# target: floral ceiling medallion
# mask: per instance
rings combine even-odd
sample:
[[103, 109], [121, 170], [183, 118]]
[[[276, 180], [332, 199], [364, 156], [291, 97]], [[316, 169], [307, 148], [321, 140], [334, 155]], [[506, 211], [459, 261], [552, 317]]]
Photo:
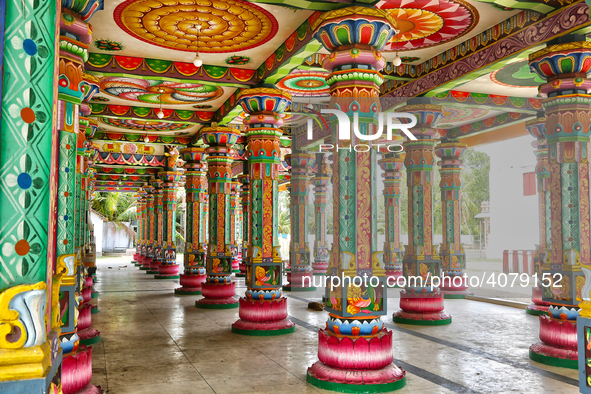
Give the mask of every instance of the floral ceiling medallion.
[[278, 22], [272, 14], [261, 7], [250, 2], [238, 0], [185, 0], [180, 5], [178, 0], [128, 0], [117, 6], [114, 12], [114, 19], [121, 29], [137, 39], [162, 47], [182, 51], [195, 52], [199, 43], [199, 53], [219, 53], [238, 52], [257, 47], [271, 40], [278, 31]]

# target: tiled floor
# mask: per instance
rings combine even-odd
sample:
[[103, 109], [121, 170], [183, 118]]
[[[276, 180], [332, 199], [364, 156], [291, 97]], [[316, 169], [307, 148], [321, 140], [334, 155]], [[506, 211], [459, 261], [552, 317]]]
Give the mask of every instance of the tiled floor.
[[[102, 341], [93, 347], [93, 384], [99, 385], [110, 394], [183, 394], [312, 393], [325, 392], [306, 383], [306, 369], [317, 360], [317, 328], [324, 326], [327, 313], [307, 310], [308, 300], [320, 300], [321, 291], [288, 293], [288, 312], [297, 326], [296, 333], [274, 337], [251, 337], [230, 333], [231, 324], [238, 319], [238, 309], [220, 310], [205, 310], [194, 308], [194, 302], [202, 296], [175, 296], [172, 290], [179, 286], [174, 280], [157, 280], [130, 264], [131, 257], [97, 259], [99, 280], [95, 288], [100, 294], [97, 301], [100, 312], [93, 315], [93, 327], [101, 332]], [[547, 366], [530, 361], [528, 357], [528, 346], [538, 340], [538, 318], [527, 315], [523, 310], [468, 300], [446, 300], [446, 309], [453, 317], [452, 325], [437, 327], [420, 327], [391, 324], [391, 316], [398, 308], [397, 290], [392, 290], [386, 320], [393, 331], [395, 362], [407, 371], [407, 385], [396, 393], [404, 394], [415, 393], [578, 393], [577, 371]], [[238, 294], [244, 294], [244, 281], [238, 278]]]

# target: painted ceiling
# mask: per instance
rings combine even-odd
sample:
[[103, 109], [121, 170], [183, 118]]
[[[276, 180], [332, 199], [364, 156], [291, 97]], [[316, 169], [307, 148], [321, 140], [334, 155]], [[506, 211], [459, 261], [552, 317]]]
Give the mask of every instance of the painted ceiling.
[[[311, 24], [323, 11], [342, 6], [347, 1], [267, 0], [105, 0], [104, 8], [92, 18], [93, 39], [89, 46], [90, 58], [87, 72], [95, 77], [100, 90], [91, 100], [92, 114], [102, 135], [134, 135], [142, 138], [113, 145], [109, 158], [134, 150], [139, 153], [160, 152], [160, 148], [150, 148], [150, 144], [167, 143], [164, 139], [177, 137], [186, 142], [206, 123], [213, 121], [240, 125], [245, 115], [237, 104], [239, 91], [262, 82], [272, 83], [291, 94], [297, 107], [318, 105], [328, 101], [327, 73], [321, 67], [322, 56], [328, 53], [312, 36]], [[442, 64], [458, 62], [465, 54], [500, 40], [520, 24], [509, 20], [525, 20], [526, 8], [548, 13], [553, 9], [539, 0], [510, 0], [516, 8], [506, 8], [507, 0], [375, 0], [373, 5], [389, 12], [400, 30], [387, 45], [383, 53], [388, 63], [384, 74], [388, 82], [412, 81], [431, 72]], [[529, 72], [527, 52], [502, 58], [489, 70], [477, 70], [452, 78], [453, 86], [446, 90], [476, 95], [466, 102], [444, 103], [445, 115], [437, 127], [448, 130], [483, 122], [490, 124], [510, 113], [536, 113], [530, 108], [523, 110], [512, 102], [513, 98], [535, 98], [541, 80]], [[404, 73], [397, 73], [391, 62], [398, 53], [402, 57]], [[286, 124], [299, 125], [305, 118], [294, 114], [293, 118], [286, 117]], [[204, 66], [195, 68], [193, 61], [198, 50]], [[425, 63], [437, 59], [437, 65], [425, 72]], [[141, 144], [145, 135], [158, 140], [150, 140], [145, 146]], [[107, 145], [110, 138], [96, 142], [101, 148]], [[156, 115], [161, 107], [166, 115], [160, 120]], [[546, 14], [540, 13], [529, 19], [543, 19]], [[514, 115], [510, 119], [522, 121], [521, 117]], [[111, 162], [123, 165], [118, 158]], [[487, 94], [494, 98], [486, 102]], [[313, 55], [314, 61], [305, 60]]]

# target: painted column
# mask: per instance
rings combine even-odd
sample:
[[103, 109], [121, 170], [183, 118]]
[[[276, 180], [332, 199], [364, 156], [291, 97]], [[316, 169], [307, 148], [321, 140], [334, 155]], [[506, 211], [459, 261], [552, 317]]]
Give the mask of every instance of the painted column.
[[247, 114], [244, 124], [247, 128], [246, 133], [248, 145], [247, 150], [251, 194], [249, 248], [245, 282], [247, 289], [244, 297], [240, 299], [240, 319], [232, 325], [232, 332], [248, 335], [278, 335], [295, 331], [295, 325], [287, 317], [287, 299], [282, 296], [282, 263], [278, 238], [278, 182], [281, 159], [281, 149], [280, 138], [283, 133], [279, 127], [283, 124], [283, 113], [291, 102], [291, 96], [283, 91], [270, 87], [259, 87], [244, 90], [240, 97], [239, 103]]
[[[339, 148], [333, 151], [333, 178], [334, 218], [332, 255], [327, 275], [345, 277], [345, 282], [333, 288], [327, 287], [325, 302], [329, 314], [325, 328], [319, 331], [318, 361], [308, 369], [307, 381], [320, 388], [344, 392], [383, 392], [395, 390], [405, 385], [405, 371], [393, 364], [392, 332], [387, 330], [381, 316], [386, 314], [387, 292], [385, 271], [377, 258], [377, 197], [376, 193], [377, 173], [377, 153], [372, 141], [361, 140], [357, 135], [375, 135], [377, 131], [377, 116], [380, 112], [379, 85], [384, 81], [379, 72], [386, 63], [380, 52], [393, 35], [395, 23], [388, 12], [374, 8], [354, 6], [324, 13], [314, 24], [315, 36], [331, 54], [322, 64], [330, 73], [327, 82], [330, 86], [331, 106], [345, 113], [348, 121], [357, 117], [358, 131], [346, 136], [344, 127], [336, 127], [336, 117], [332, 115], [332, 139]], [[357, 151], [354, 147], [358, 144], [366, 145]], [[357, 276], [363, 281], [354, 280]]]
[[452, 140], [439, 144], [434, 151], [440, 159], [439, 165], [442, 212], [442, 229], [443, 241], [440, 252], [442, 278], [441, 291], [445, 298], [464, 298], [467, 293], [467, 278], [463, 277], [466, 266], [466, 258], [461, 239], [461, 174], [462, 156], [467, 149], [467, 145]]
[[138, 201], [136, 205], [138, 214], [138, 223], [137, 242], [139, 246], [140, 250], [139, 260], [142, 264], [140, 270], [148, 271], [153, 260], [149, 258], [147, 248], [147, 229], [148, 225], [147, 204], [147, 194], [138, 193]]
[[240, 135], [238, 130], [231, 128], [214, 125], [210, 127], [201, 128], [200, 133], [204, 143], [210, 145], [206, 148], [208, 169], [209, 193], [209, 243], [206, 261], [206, 280], [202, 285], [202, 293], [204, 297], [196, 302], [195, 306], [199, 308], [216, 309], [238, 308], [238, 300], [235, 296], [235, 284], [232, 280], [232, 255], [230, 239], [230, 201], [232, 182], [233, 147]]
[[54, 265], [56, 261], [56, 224], [58, 178], [59, 174], [58, 160], [59, 144], [57, 86], [58, 63], [57, 40], [59, 34], [56, 21], [59, 14], [59, 5], [57, 1], [25, 2], [17, 0], [0, 1], [0, 17], [3, 21], [0, 42], [3, 63], [0, 123], [0, 163], [2, 163], [0, 197], [0, 248], [0, 314], [2, 318], [2, 332], [0, 336], [0, 393], [25, 392], [35, 394], [59, 391], [62, 353], [59, 343], [60, 326], [59, 319], [59, 301], [60, 273]]
[[417, 140], [409, 140], [404, 143], [405, 155], [405, 166], [407, 170], [408, 202], [408, 243], [403, 260], [403, 273], [407, 279], [406, 288], [400, 292], [400, 304], [401, 310], [394, 314], [394, 322], [406, 324], [423, 325], [443, 325], [451, 323], [451, 316], [444, 312], [444, 297], [439, 288], [432, 287], [431, 277], [440, 276], [440, 259], [437, 246], [433, 244], [433, 205], [432, 201], [434, 182], [435, 148], [439, 134], [433, 126], [443, 115], [441, 106], [428, 104], [429, 99], [410, 99], [408, 105], [400, 108], [399, 112], [412, 113], [417, 119], [417, 125], [410, 130]]
[[201, 295], [201, 284], [206, 280], [206, 270], [205, 266], [207, 238], [205, 230], [207, 226], [207, 212], [205, 208], [207, 200], [207, 168], [205, 148], [199, 147], [188, 147], [180, 150], [180, 154], [185, 162], [186, 214], [186, 223], [184, 264], [185, 268], [184, 274], [180, 275], [180, 288], [175, 289], [175, 294], [186, 295]]
[[542, 280], [543, 276], [542, 267], [546, 258], [546, 254], [551, 245], [551, 230], [550, 176], [548, 161], [548, 148], [546, 138], [546, 118], [542, 117], [537, 119], [526, 122], [526, 127], [528, 131], [536, 140], [531, 143], [535, 150], [534, 153], [536, 157], [536, 171], [538, 198], [539, 226], [539, 243], [536, 247], [533, 259], [534, 265], [534, 273], [537, 274], [537, 283], [532, 289], [532, 304], [526, 307], [526, 313], [538, 316], [543, 314], [547, 314], [550, 303], [542, 300]]
[[154, 233], [153, 229], [154, 223], [154, 207], [155, 197], [153, 193], [154, 187], [149, 182], [145, 182], [143, 188], [145, 192], [144, 198], [145, 204], [143, 207], [145, 214], [145, 220], [143, 224], [146, 227], [142, 229], [143, 236], [145, 237], [144, 241], [145, 249], [145, 255], [143, 260], [147, 271], [150, 271], [150, 266], [153, 262], [154, 250], [153, 243], [154, 245]]
[[141, 230], [141, 213], [139, 205], [139, 196], [138, 194], [134, 194], [134, 198], [138, 201], [136, 204], [136, 215], [137, 227], [135, 243], [136, 244], [135, 251], [133, 258], [132, 263], [138, 267], [142, 267], [142, 263], [141, 246], [140, 238]]
[[547, 97], [543, 102], [546, 118], [546, 135], [550, 176], [551, 244], [541, 271], [550, 279], [544, 283], [542, 300], [550, 302], [549, 314], [540, 316], [540, 341], [530, 347], [530, 359], [542, 363], [576, 369], [578, 356], [576, 335], [578, 310], [577, 305], [582, 299], [581, 291], [591, 280], [586, 281], [582, 269], [591, 268], [591, 250], [589, 196], [589, 171], [588, 152], [591, 112], [591, 97], [587, 94], [591, 89], [591, 80], [586, 77], [591, 70], [591, 46], [584, 35], [569, 35], [549, 42], [545, 48], [530, 55], [530, 69], [548, 81], [539, 88], [540, 94]]
[[315, 275], [326, 275], [329, 262], [329, 247], [326, 240], [327, 230], [327, 209], [326, 211], [328, 192], [328, 186], [332, 172], [324, 153], [317, 153], [316, 158], [317, 170], [315, 176], [310, 180], [314, 187], [314, 206], [315, 228], [315, 239], [313, 248], [314, 260], [312, 263], [312, 273]]
[[385, 219], [384, 267], [386, 271], [386, 275], [389, 279], [389, 285], [395, 285], [402, 274], [402, 267], [403, 251], [400, 241], [400, 230], [401, 226], [400, 217], [400, 202], [401, 192], [402, 170], [404, 166], [404, 159], [400, 154], [392, 153], [387, 153], [378, 163], [384, 171], [384, 188], [383, 193], [384, 197]]
[[239, 256], [238, 231], [238, 210], [240, 209], [239, 202], [239, 183], [237, 179], [233, 179], [231, 187], [230, 206], [230, 241], [232, 253], [232, 273], [240, 273], [239, 268], [240, 260]]
[[153, 231], [153, 251], [151, 260], [149, 260], [149, 270], [146, 271], [146, 274], [159, 274], [159, 267], [163, 261], [163, 238], [164, 240], [163, 231], [163, 182], [158, 174], [158, 176], [152, 179], [150, 183], [153, 187], [152, 191], [154, 203], [154, 211], [152, 225], [152, 227], [148, 230]]
[[308, 210], [310, 182], [309, 169], [314, 166], [315, 159], [314, 155], [295, 151], [290, 155], [286, 155], [285, 160], [291, 168], [290, 191], [290, 231], [291, 235], [290, 248], [290, 271], [287, 275], [288, 284], [282, 287], [284, 291], [313, 291], [317, 289], [312, 284], [312, 275], [310, 261], [310, 252], [308, 244]]
[[241, 192], [242, 214], [242, 241], [241, 260], [239, 266], [239, 272], [235, 277], [245, 277], [246, 271], [246, 262], [248, 258], [249, 232], [250, 216], [249, 217], [250, 201], [250, 187], [248, 169], [248, 165], [244, 164], [243, 174], [238, 175], [238, 180], [242, 183]]
[[164, 170], [159, 173], [160, 178], [163, 182], [162, 187], [162, 199], [163, 203], [162, 214], [162, 232], [163, 236], [162, 247], [162, 259], [161, 263], [158, 267], [159, 274], [155, 275], [155, 279], [179, 279], [179, 266], [176, 261], [176, 218], [178, 186], [183, 172], [177, 170], [177, 164], [179, 153], [176, 146], [169, 146], [166, 153], [167, 159]]

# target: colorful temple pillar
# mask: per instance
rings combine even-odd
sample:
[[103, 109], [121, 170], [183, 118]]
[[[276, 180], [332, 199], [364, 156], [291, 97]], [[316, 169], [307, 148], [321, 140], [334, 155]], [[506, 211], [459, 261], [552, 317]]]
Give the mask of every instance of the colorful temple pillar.
[[152, 232], [151, 240], [153, 238], [152, 255], [148, 260], [149, 267], [145, 274], [159, 274], [159, 267], [163, 260], [163, 182], [158, 175], [156, 178], [152, 178], [150, 182], [152, 186], [151, 192], [153, 196], [153, 205], [154, 207], [152, 220], [150, 221], [151, 226], [146, 230]]
[[526, 313], [538, 316], [543, 314], [547, 314], [550, 303], [542, 300], [542, 284], [543, 274], [542, 269], [546, 256], [547, 251], [551, 245], [551, 228], [550, 179], [550, 175], [548, 161], [548, 148], [546, 138], [546, 117], [539, 117], [536, 119], [526, 122], [526, 127], [529, 133], [536, 139], [531, 145], [535, 148], [536, 164], [535, 170], [537, 181], [538, 200], [539, 234], [539, 244], [536, 246], [533, 258], [534, 268], [534, 272], [537, 280], [536, 284], [532, 289], [532, 303], [526, 307]]
[[137, 233], [137, 243], [139, 246], [139, 255], [138, 260], [142, 265], [139, 270], [149, 271], [152, 260], [148, 255], [147, 250], [147, 231], [148, 223], [147, 204], [147, 200], [148, 194], [139, 193], [137, 194], [138, 200], [136, 205], [137, 209], [138, 224]]
[[327, 160], [325, 158], [327, 155], [323, 153], [316, 153], [316, 160], [317, 170], [314, 177], [312, 177], [311, 182], [314, 186], [314, 206], [315, 228], [315, 239], [313, 248], [314, 260], [312, 263], [312, 273], [315, 275], [326, 275], [329, 262], [329, 247], [327, 243], [327, 209], [326, 211], [328, 192], [328, 186], [332, 172]]
[[177, 165], [179, 152], [176, 146], [169, 146], [166, 153], [167, 158], [164, 170], [158, 173], [163, 182], [162, 187], [162, 199], [163, 203], [162, 212], [162, 231], [163, 236], [162, 249], [162, 260], [158, 268], [159, 273], [155, 275], [155, 279], [179, 279], [179, 266], [176, 261], [176, 219], [178, 187], [180, 183], [182, 172], [177, 169]]
[[[2, 165], [0, 196], [0, 244], [3, 251], [0, 256], [0, 314], [2, 320], [0, 338], [0, 393], [36, 393], [61, 392], [62, 350], [60, 346], [59, 295], [61, 277], [64, 269], [57, 266], [56, 236], [60, 137], [57, 127], [58, 105], [58, 92], [57, 79], [59, 54], [57, 50], [59, 3], [55, 1], [27, 2], [9, 0], [2, 3], [6, 23], [2, 24], [2, 35], [6, 41], [2, 47], [3, 75], [0, 123], [0, 161]], [[76, 236], [69, 230], [70, 242]], [[76, 128], [77, 122], [69, 122]]]
[[[149, 182], [145, 182], [143, 188], [145, 192], [143, 199], [145, 202], [144, 211], [145, 209], [145, 219], [143, 232], [145, 247], [145, 252], [144, 261], [148, 269], [151, 263], [152, 264], [154, 248], [153, 249], [154, 237], [154, 233], [153, 229], [154, 223], [154, 207], [155, 197], [153, 193], [154, 187]], [[148, 272], [151, 270], [145, 270]]]
[[180, 288], [175, 289], [175, 294], [186, 295], [201, 295], [201, 284], [206, 281], [206, 270], [205, 265], [207, 241], [206, 237], [207, 217], [207, 211], [206, 206], [208, 193], [207, 186], [207, 168], [205, 148], [199, 147], [188, 147], [180, 150], [180, 154], [185, 162], [186, 214], [186, 222], [184, 264], [184, 274], [180, 275]]
[[400, 230], [401, 226], [400, 215], [400, 202], [401, 192], [402, 170], [404, 166], [404, 159], [400, 154], [392, 153], [387, 153], [378, 163], [384, 171], [384, 191], [385, 222], [384, 263], [384, 267], [386, 271], [386, 276], [393, 279], [389, 279], [389, 285], [395, 285], [398, 280], [402, 275], [402, 265], [403, 251], [400, 241]]
[[591, 118], [591, 97], [587, 93], [591, 88], [591, 80], [587, 76], [591, 69], [591, 46], [584, 35], [568, 35], [548, 42], [547, 47], [530, 55], [530, 66], [533, 72], [548, 81], [539, 87], [540, 94], [547, 98], [543, 102], [546, 118], [546, 135], [550, 176], [551, 242], [542, 271], [548, 280], [543, 281], [542, 300], [550, 302], [548, 314], [539, 316], [540, 324], [540, 341], [530, 347], [530, 359], [541, 363], [578, 369], [577, 332], [578, 303], [583, 300], [581, 290], [591, 282], [591, 278], [586, 283], [583, 269], [591, 268], [590, 202], [588, 149]]
[[238, 175], [238, 180], [242, 185], [240, 191], [241, 195], [242, 217], [242, 234], [241, 257], [239, 268], [239, 273], [236, 274], [236, 277], [245, 277], [246, 273], [246, 262], [248, 257], [249, 223], [250, 223], [249, 219], [250, 215], [249, 211], [250, 207], [250, 186], [249, 181], [248, 166], [244, 165], [243, 174]]
[[287, 317], [287, 299], [282, 296], [282, 262], [278, 237], [278, 183], [281, 160], [281, 146], [280, 139], [283, 133], [279, 127], [283, 124], [283, 113], [291, 102], [291, 96], [286, 92], [270, 87], [257, 87], [242, 91], [239, 102], [247, 116], [243, 123], [247, 126], [246, 133], [248, 145], [247, 150], [251, 197], [248, 260], [246, 264], [246, 275], [245, 282], [247, 289], [244, 297], [240, 299], [239, 320], [232, 324], [232, 332], [247, 335], [279, 335], [294, 332], [295, 324]]
[[239, 197], [240, 192], [239, 187], [240, 183], [234, 178], [231, 186], [230, 207], [230, 241], [232, 253], [232, 273], [240, 273], [239, 266], [240, 262], [239, 251], [238, 233], [239, 229], [238, 211], [240, 210]]
[[413, 114], [417, 120], [417, 125], [411, 128], [411, 132], [418, 140], [409, 140], [404, 143], [405, 157], [405, 165], [407, 172], [408, 200], [408, 243], [403, 260], [403, 273], [407, 280], [405, 288], [400, 294], [400, 310], [394, 314], [393, 320], [398, 323], [418, 325], [443, 325], [451, 323], [451, 316], [444, 312], [444, 295], [431, 279], [440, 275], [440, 259], [437, 246], [433, 244], [433, 197], [436, 138], [440, 136], [433, 126], [444, 114], [441, 106], [429, 104], [429, 99], [420, 98], [409, 100], [406, 106], [399, 108], [398, 111]]
[[140, 267], [140, 270], [143, 265], [143, 260], [144, 256], [142, 256], [141, 243], [141, 209], [140, 205], [139, 194], [134, 194], [134, 198], [138, 199], [137, 200], [136, 207], [136, 217], [137, 225], [135, 242], [136, 248], [135, 246], [135, 251], [132, 262], [136, 267]]
[[377, 197], [375, 192], [377, 180], [377, 152], [372, 142], [360, 137], [377, 135], [380, 110], [379, 87], [383, 80], [380, 71], [385, 65], [385, 59], [379, 52], [394, 35], [395, 22], [388, 12], [372, 8], [353, 6], [325, 13], [314, 23], [315, 37], [331, 53], [322, 66], [330, 72], [327, 82], [330, 86], [331, 106], [347, 114], [346, 125], [352, 119], [357, 125], [348, 136], [340, 115], [338, 128], [332, 116], [332, 141], [339, 144], [333, 154], [334, 241], [327, 276], [345, 278], [337, 287], [328, 286], [326, 292], [326, 309], [329, 313], [325, 329], [319, 331], [318, 361], [308, 369], [307, 382], [320, 388], [345, 392], [384, 392], [399, 389], [405, 385], [405, 371], [393, 364], [392, 331], [388, 331], [380, 316], [386, 314], [387, 292], [385, 272], [377, 258]]
[[206, 148], [208, 169], [209, 195], [208, 201], [209, 207], [209, 245], [207, 250], [206, 267], [206, 280], [202, 285], [201, 294], [205, 297], [195, 302], [195, 306], [199, 308], [216, 309], [238, 308], [238, 300], [235, 296], [235, 284], [232, 280], [232, 255], [230, 233], [230, 224], [231, 206], [230, 202], [232, 182], [233, 147], [240, 135], [238, 129], [213, 125], [201, 129], [200, 134], [205, 144], [210, 145]]
[[282, 287], [284, 291], [313, 291], [317, 288], [312, 285], [312, 269], [310, 263], [310, 252], [308, 242], [308, 209], [310, 185], [310, 177], [309, 172], [310, 168], [314, 166], [315, 156], [311, 154], [307, 154], [296, 151], [292, 151], [293, 153], [285, 156], [285, 160], [291, 168], [290, 189], [290, 212], [291, 238], [289, 256], [290, 254], [290, 271], [287, 275], [288, 284]]
[[439, 165], [442, 213], [442, 243], [440, 252], [442, 280], [440, 288], [445, 298], [464, 298], [467, 293], [467, 277], [463, 277], [466, 266], [466, 257], [461, 240], [461, 174], [462, 156], [467, 149], [467, 145], [451, 140], [437, 145], [435, 152], [440, 159]]

